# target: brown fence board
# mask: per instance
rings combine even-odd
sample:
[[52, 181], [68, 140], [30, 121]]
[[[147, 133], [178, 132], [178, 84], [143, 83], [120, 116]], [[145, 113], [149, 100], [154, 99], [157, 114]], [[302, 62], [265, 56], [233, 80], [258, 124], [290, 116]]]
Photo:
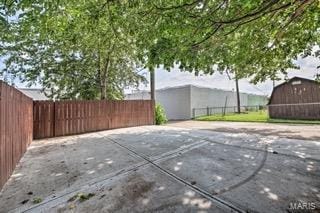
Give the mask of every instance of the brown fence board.
[[25, 152], [28, 146], [32, 142], [33, 121], [33, 117], [32, 112], [33, 108], [32, 99], [29, 98], [16, 89], [12, 87], [1, 81], [0, 82], [0, 189], [1, 189], [12, 173], [16, 165], [19, 161]]
[[112, 101], [33, 101], [18, 90], [0, 81], [0, 190], [12, 173], [15, 167], [27, 149], [33, 138], [35, 139], [77, 134], [102, 130], [143, 125], [147, 125], [154, 124], [154, 101], [148, 100]]
[[50, 101], [43, 101], [39, 102], [35, 101], [33, 107], [33, 116], [34, 128], [33, 130], [34, 138], [54, 137], [54, 117], [55, 119], [54, 112], [55, 114], [54, 107], [54, 102]]
[[137, 100], [115, 101], [103, 101], [34, 101], [34, 138], [36, 139], [78, 134], [82, 133], [126, 127], [145, 125], [150, 125], [154, 123], [154, 102], [150, 100]]

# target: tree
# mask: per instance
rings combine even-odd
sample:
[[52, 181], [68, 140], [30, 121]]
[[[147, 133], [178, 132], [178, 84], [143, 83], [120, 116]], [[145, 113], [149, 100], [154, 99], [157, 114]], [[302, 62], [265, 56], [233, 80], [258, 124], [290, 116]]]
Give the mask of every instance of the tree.
[[[319, 17], [320, 11], [318, 0], [221, 0], [217, 1], [201, 0], [181, 0], [145, 1], [133, 0], [129, 1], [65, 0], [54, 2], [45, 2], [38, 0], [19, 0], [7, 10], [20, 15], [19, 22], [10, 25], [14, 32], [6, 43], [7, 67], [6, 72], [32, 82], [39, 81], [46, 87], [51, 89], [59, 96], [64, 96], [67, 90], [74, 97], [79, 90], [85, 91], [81, 94], [92, 94], [96, 98], [98, 93], [103, 99], [115, 89], [110, 85], [128, 85], [140, 79], [132, 70], [136, 67], [145, 67], [152, 71], [156, 67], [162, 65], [169, 70], [177, 64], [181, 70], [196, 73], [202, 72], [210, 74], [216, 71], [223, 72], [227, 70], [237, 73], [238, 79], [250, 77], [253, 82], [263, 81], [280, 72], [285, 73], [288, 68], [297, 68], [293, 61], [301, 54], [308, 55], [312, 54], [312, 48], [320, 43]], [[110, 81], [111, 76], [118, 76], [114, 79], [126, 79], [125, 83]], [[125, 74], [120, 75], [122, 68], [127, 68]], [[131, 69], [131, 75], [127, 75]]]
[[319, 43], [319, 28], [320, 24], [319, 19], [320, 10], [318, 1], [310, 0], [237, 0], [233, 1], [225, 0], [217, 1], [195, 0], [186, 0], [180, 1], [165, 0], [157, 4], [152, 1], [145, 1], [143, 14], [144, 18], [151, 20], [149, 36], [153, 38], [146, 44], [147, 48], [148, 67], [153, 67], [163, 64], [169, 70], [177, 62], [182, 70], [198, 73], [201, 71], [210, 74], [217, 71], [233, 70], [240, 74], [238, 78], [251, 77], [253, 82], [264, 81], [277, 72], [285, 73], [287, 68], [298, 68], [293, 62], [300, 54], [305, 52], [310, 56], [310, 49]]
[[6, 7], [5, 7], [6, 5], [2, 2], [0, 2], [0, 28], [1, 26], [0, 30], [1, 34], [4, 32], [3, 29], [4, 28], [6, 27], [8, 23], [7, 22], [7, 18], [6, 20], [7, 15], [7, 11], [8, 12]]
[[53, 2], [31, 1], [20, 1], [12, 6], [16, 12], [13, 16], [19, 16], [15, 21], [11, 22], [12, 37], [7, 38], [5, 47], [6, 67], [2, 72], [19, 78], [24, 82], [34, 83], [38, 82], [46, 89], [51, 91], [47, 94], [54, 98], [109, 99], [120, 99], [123, 95], [123, 89], [128, 86], [136, 86], [146, 79], [137, 72], [137, 68], [141, 67], [138, 58], [138, 50], [135, 43], [135, 32], [136, 23], [133, 23], [126, 17], [130, 15], [130, 10], [125, 10], [123, 5], [117, 2], [104, 2], [92, 0], [86, 1], [68, 1]]
[[1, 1], [0, 3], [0, 55], [2, 54], [3, 50], [3, 45], [4, 45], [2, 41], [5, 39], [7, 33], [5, 32], [8, 31], [8, 22], [6, 16], [7, 18], [7, 10], [5, 6], [4, 8], [4, 5]]

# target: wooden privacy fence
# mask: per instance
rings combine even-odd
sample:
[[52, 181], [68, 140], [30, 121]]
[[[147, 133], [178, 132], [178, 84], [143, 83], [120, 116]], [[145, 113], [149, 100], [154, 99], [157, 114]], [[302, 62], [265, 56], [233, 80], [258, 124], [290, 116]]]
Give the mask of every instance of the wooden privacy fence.
[[25, 152], [32, 139], [44, 138], [76, 134], [117, 128], [144, 125], [149, 125], [154, 123], [154, 101], [148, 100], [112, 101], [36, 101], [34, 102], [18, 90], [0, 81], [0, 190], [9, 178], [17, 164]]
[[16, 89], [0, 81], [0, 190], [12, 173], [16, 165], [25, 152], [28, 146], [32, 140], [32, 131], [33, 121], [32, 117], [33, 103], [32, 99], [29, 98]]
[[118, 128], [145, 125], [150, 125], [154, 123], [154, 101], [148, 100], [137, 100], [115, 101], [105, 101], [100, 101], [35, 101], [33, 111], [33, 135], [35, 139], [77, 134], [96, 131]]

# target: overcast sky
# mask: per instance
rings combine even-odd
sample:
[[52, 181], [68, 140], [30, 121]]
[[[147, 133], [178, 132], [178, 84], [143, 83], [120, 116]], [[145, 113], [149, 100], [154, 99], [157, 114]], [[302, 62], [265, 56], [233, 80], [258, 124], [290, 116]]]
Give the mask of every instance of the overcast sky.
[[[231, 90], [235, 89], [235, 85], [234, 81], [228, 79], [227, 75], [222, 75], [218, 73], [211, 75], [205, 75], [195, 76], [194, 74], [187, 72], [181, 72], [177, 69], [173, 69], [170, 73], [165, 70], [160, 68], [156, 70], [156, 89], [164, 88], [165, 87], [178, 86], [188, 84], [198, 85], [198, 86]], [[302, 59], [300, 58], [296, 63], [302, 68], [299, 70], [289, 70], [288, 76], [290, 77], [298, 76], [311, 79], [314, 79], [315, 75], [320, 72], [317, 68], [320, 64], [319, 60], [312, 57]], [[254, 85], [250, 83], [248, 79], [242, 79], [239, 83], [240, 91], [242, 92], [259, 94], [264, 95], [270, 95], [272, 91], [272, 81], [268, 81]], [[149, 85], [145, 86], [141, 85], [139, 89], [144, 90], [149, 90]], [[15, 84], [19, 87], [25, 87], [25, 85], [18, 82]], [[124, 92], [128, 93], [132, 92], [132, 89], [128, 89]], [[3, 68], [3, 65], [0, 59], [0, 68]], [[275, 83], [278, 84], [284, 81], [280, 81]], [[149, 78], [148, 74], [147, 76], [148, 80]]]
[[[218, 73], [211, 75], [207, 75], [195, 76], [194, 74], [187, 72], [180, 72], [177, 68], [170, 72], [160, 68], [161, 69], [156, 70], [156, 89], [160, 89], [160, 88], [190, 84], [196, 85], [204, 87], [217, 88], [221, 89], [230, 90], [235, 89], [235, 83], [233, 80], [229, 80], [226, 74], [222, 75]], [[318, 59], [311, 57], [302, 59], [301, 57], [296, 63], [302, 68], [299, 70], [289, 70], [288, 77], [290, 78], [296, 76], [312, 79], [315, 79], [315, 74], [320, 73], [320, 70], [317, 71], [317, 66], [320, 66], [320, 62]], [[272, 81], [267, 81], [256, 85], [249, 83], [249, 79], [242, 79], [239, 83], [240, 91], [242, 92], [259, 94], [264, 95], [271, 95], [273, 85]], [[144, 89], [149, 90], [149, 85], [145, 86], [141, 86], [140, 89]], [[277, 81], [276, 84], [282, 83], [284, 81]], [[126, 94], [132, 91], [130, 90], [126, 90]], [[146, 77], [149, 79], [149, 76]]]

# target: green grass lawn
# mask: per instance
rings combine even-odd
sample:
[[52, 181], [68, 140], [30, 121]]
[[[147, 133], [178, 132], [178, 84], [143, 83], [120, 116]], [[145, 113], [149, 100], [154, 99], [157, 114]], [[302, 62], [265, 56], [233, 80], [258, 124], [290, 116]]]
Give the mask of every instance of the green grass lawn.
[[202, 121], [223, 121], [244, 122], [255, 122], [274, 123], [278, 123], [307, 124], [320, 124], [320, 120], [314, 120], [316, 121], [310, 120], [296, 120], [276, 119], [270, 119], [266, 111], [260, 111], [258, 112], [252, 112], [237, 114], [226, 114], [225, 116], [219, 115], [203, 116], [195, 118], [195, 120]]

